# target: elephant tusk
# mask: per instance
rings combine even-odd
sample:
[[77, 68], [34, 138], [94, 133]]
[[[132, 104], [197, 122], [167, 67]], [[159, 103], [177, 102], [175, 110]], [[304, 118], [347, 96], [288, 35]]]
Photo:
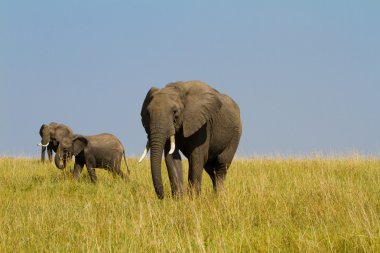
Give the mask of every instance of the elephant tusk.
[[139, 163], [146, 157], [148, 150], [149, 149], [145, 148], [143, 153], [138, 162]]
[[149, 141], [148, 141], [145, 148], [143, 153], [138, 162], [139, 163], [145, 158], [150, 148], [149, 143]]
[[48, 143], [44, 145], [41, 143], [37, 144], [37, 146], [46, 147], [49, 145], [49, 141]]
[[169, 154], [173, 154], [175, 150], [175, 136], [173, 135], [171, 136], [170, 137], [170, 144], [171, 142], [170, 147], [170, 149]]

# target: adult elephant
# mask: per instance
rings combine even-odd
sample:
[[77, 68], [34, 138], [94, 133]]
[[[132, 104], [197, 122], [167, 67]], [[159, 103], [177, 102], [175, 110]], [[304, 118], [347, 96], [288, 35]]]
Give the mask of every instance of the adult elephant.
[[[57, 152], [58, 146], [60, 142], [65, 137], [70, 137], [74, 134], [73, 133], [72, 129], [66, 125], [57, 123], [56, 122], [52, 122], [49, 124], [43, 124], [40, 128], [40, 129], [39, 133], [41, 137], [41, 142], [37, 145], [42, 147], [41, 154], [41, 161], [44, 162], [45, 160], [45, 152], [47, 149], [48, 157], [49, 161], [52, 162], [52, 151]], [[66, 164], [64, 164], [65, 168]]]
[[189, 174], [188, 178], [190, 189], [198, 195], [201, 189], [202, 172], [204, 168], [209, 175], [216, 191], [222, 185], [239, 143], [242, 132], [242, 127], [239, 107], [229, 96], [222, 94], [205, 83], [198, 81], [190, 81], [171, 83], [160, 89], [152, 87], [147, 94], [142, 106], [141, 113], [142, 124], [147, 134], [148, 139], [145, 150], [139, 161], [144, 158], [150, 148], [150, 161], [152, 178], [156, 194], [161, 200], [164, 196], [161, 171], [162, 152], [164, 152], [165, 160], [171, 185], [172, 195], [183, 194], [183, 176], [180, 150], [189, 160]]

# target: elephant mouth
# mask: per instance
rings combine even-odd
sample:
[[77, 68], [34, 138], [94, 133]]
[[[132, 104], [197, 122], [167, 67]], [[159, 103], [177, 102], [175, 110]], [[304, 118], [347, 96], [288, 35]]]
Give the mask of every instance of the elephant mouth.
[[[172, 135], [170, 137], [170, 147], [169, 154], [173, 154], [175, 150], [176, 146], [175, 145], [175, 137], [176, 136]], [[148, 140], [145, 148], [142, 155], [141, 156], [138, 162], [139, 163], [145, 158], [150, 149], [150, 147], [149, 140]]]

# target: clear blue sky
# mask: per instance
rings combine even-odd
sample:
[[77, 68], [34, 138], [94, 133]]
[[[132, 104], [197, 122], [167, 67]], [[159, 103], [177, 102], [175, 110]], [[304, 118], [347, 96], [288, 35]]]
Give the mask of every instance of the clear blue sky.
[[40, 140], [38, 131], [41, 124], [55, 121], [69, 124], [75, 132], [88, 135], [104, 132], [114, 133], [124, 144], [129, 155], [139, 155], [144, 148], [146, 137], [140, 121], [140, 108], [147, 91], [152, 86], [162, 87], [171, 81], [202, 80], [234, 98], [240, 106], [244, 129], [238, 153], [243, 156], [258, 155], [296, 155], [313, 153], [344, 154], [356, 151], [365, 154], [380, 155], [380, 1], [142, 1], [35, 1], [1, 0], [0, 8], [0, 155], [38, 156], [41, 150], [35, 146]]

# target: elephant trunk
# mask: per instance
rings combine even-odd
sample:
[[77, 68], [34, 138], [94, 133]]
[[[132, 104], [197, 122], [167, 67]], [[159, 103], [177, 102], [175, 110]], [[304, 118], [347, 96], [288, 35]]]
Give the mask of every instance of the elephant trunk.
[[46, 134], [44, 134], [40, 137], [43, 137], [41, 138], [41, 142], [37, 145], [40, 146], [47, 147], [49, 144], [51, 140], [50, 135], [50, 133]]
[[163, 187], [161, 170], [162, 156], [163, 151], [166, 140], [166, 139], [161, 136], [166, 136], [163, 134], [152, 134], [151, 137], [150, 141], [151, 147], [151, 154], [150, 158], [151, 168], [152, 178], [156, 194], [159, 199], [163, 199], [164, 197], [164, 192]]
[[55, 156], [55, 160], [54, 158], [55, 164], [57, 168], [62, 170], [63, 169], [67, 166], [66, 165], [65, 159], [62, 165], [61, 162], [61, 158], [58, 152], [57, 152]]
[[44, 162], [45, 160], [45, 155], [46, 147], [44, 146], [42, 146], [41, 153], [41, 161]]

